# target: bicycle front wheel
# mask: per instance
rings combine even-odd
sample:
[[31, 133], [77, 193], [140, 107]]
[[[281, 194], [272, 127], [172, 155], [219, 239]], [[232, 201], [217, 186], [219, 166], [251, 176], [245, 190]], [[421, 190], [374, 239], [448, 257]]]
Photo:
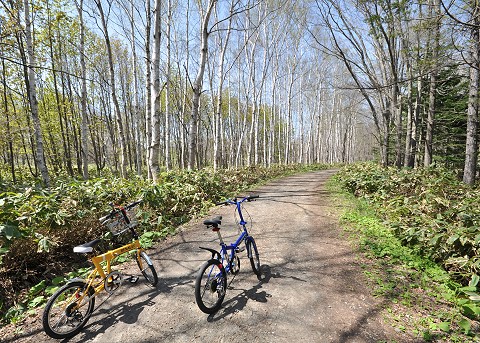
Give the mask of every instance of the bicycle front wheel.
[[152, 286], [156, 286], [158, 282], [158, 277], [155, 269], [152, 262], [151, 261], [147, 254], [143, 251], [138, 255], [137, 253], [137, 263], [139, 268], [141, 272], [145, 278]]
[[196, 302], [201, 311], [208, 314], [212, 314], [219, 310], [225, 296], [227, 284], [227, 279], [225, 270], [219, 260], [211, 259], [202, 265], [196, 279], [195, 286], [195, 294]]
[[55, 339], [63, 339], [72, 337], [79, 333], [88, 320], [94, 308], [95, 300], [93, 288], [86, 292], [87, 284], [82, 281], [75, 281], [69, 283], [58, 289], [48, 301], [44, 310], [42, 321], [43, 327], [46, 334]]
[[258, 251], [254, 238], [250, 236], [247, 242], [247, 250], [253, 272], [258, 276], [262, 275], [261, 274], [260, 265], [260, 260]]

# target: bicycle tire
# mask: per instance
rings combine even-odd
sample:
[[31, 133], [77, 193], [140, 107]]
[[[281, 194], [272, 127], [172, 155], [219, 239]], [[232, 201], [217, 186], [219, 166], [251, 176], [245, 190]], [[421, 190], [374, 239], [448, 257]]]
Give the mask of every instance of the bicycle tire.
[[156, 286], [158, 282], [158, 276], [150, 258], [148, 256], [143, 250], [138, 256], [137, 254], [137, 264], [142, 274], [145, 278], [152, 286]]
[[255, 241], [253, 237], [249, 237], [247, 243], [247, 250], [251, 265], [253, 271], [257, 276], [261, 276], [261, 267], [259, 255], [257, 247]]
[[[42, 322], [45, 333], [49, 336], [55, 339], [63, 339], [70, 338], [78, 334], [87, 322], [94, 308], [95, 303], [94, 290], [90, 288], [88, 298], [83, 298], [88, 300], [88, 305], [84, 314], [79, 311], [86, 306], [87, 302], [78, 309], [73, 310], [76, 304], [75, 300], [80, 297], [80, 292], [84, 292], [88, 285], [83, 281], [73, 281], [63, 286], [54, 293], [47, 303], [44, 310], [42, 318]], [[56, 323], [52, 322], [56, 319]]]
[[208, 314], [212, 314], [218, 311], [221, 306], [225, 296], [227, 284], [227, 278], [225, 270], [220, 261], [216, 259], [211, 259], [202, 265], [196, 278], [195, 285], [195, 297], [197, 305], [201, 311]]

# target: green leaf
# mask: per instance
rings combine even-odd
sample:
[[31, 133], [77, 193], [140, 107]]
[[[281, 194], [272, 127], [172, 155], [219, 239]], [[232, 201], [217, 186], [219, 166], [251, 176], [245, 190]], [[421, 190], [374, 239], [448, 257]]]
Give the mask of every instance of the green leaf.
[[147, 232], [145, 232], [142, 236], [142, 237], [151, 239], [154, 238], [155, 234], [155, 232], [149, 231]]
[[450, 236], [448, 240], [447, 239], [447, 244], [452, 244], [459, 239], [460, 236], [456, 234], [455, 234], [451, 236]]
[[473, 319], [480, 314], [480, 307], [479, 307], [472, 303], [467, 303], [462, 306], [463, 314], [468, 317]]
[[45, 290], [45, 294], [49, 295], [50, 296], [54, 294], [59, 288], [59, 286], [47, 286]]
[[48, 236], [44, 236], [38, 233], [35, 233], [35, 236], [39, 239], [38, 242], [37, 252], [39, 253], [44, 252], [50, 252], [50, 248], [55, 245], [55, 242], [51, 240], [50, 239]]
[[46, 282], [47, 281], [43, 280], [41, 282], [30, 288], [29, 294], [35, 295], [42, 291], [45, 287], [46, 286]]
[[477, 234], [475, 237], [475, 243], [478, 244], [480, 243], [480, 234]]
[[431, 239], [429, 243], [430, 245], [435, 246], [436, 246], [441, 238], [443, 238], [444, 234], [438, 234], [431, 238]]
[[450, 323], [448, 322], [441, 322], [437, 324], [438, 328], [443, 331], [445, 332], [449, 332], [450, 330]]
[[469, 283], [470, 288], [471, 287], [475, 287], [477, 286], [479, 281], [480, 281], [480, 277], [476, 274], [474, 274], [476, 273], [472, 274], [472, 277]]
[[39, 296], [35, 298], [28, 303], [28, 308], [35, 308], [42, 304], [45, 300], [45, 297], [43, 296]]
[[52, 280], [52, 284], [56, 286], [58, 286], [60, 283], [64, 282], [65, 278], [60, 276], [61, 277], [57, 277]]
[[0, 235], [1, 235], [5, 236], [7, 240], [11, 240], [13, 238], [17, 238], [21, 237], [21, 233], [18, 229], [17, 226], [10, 224], [4, 224], [0, 225]]
[[464, 331], [464, 333], [468, 335], [469, 334], [471, 329], [471, 325], [469, 321], [465, 319], [462, 319], [458, 324]]

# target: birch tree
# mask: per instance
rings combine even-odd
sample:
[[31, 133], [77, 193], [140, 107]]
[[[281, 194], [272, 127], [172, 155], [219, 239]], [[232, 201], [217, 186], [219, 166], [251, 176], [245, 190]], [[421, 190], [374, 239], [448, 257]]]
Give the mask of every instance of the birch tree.
[[151, 104], [152, 98], [151, 93], [152, 89], [151, 84], [151, 65], [152, 65], [150, 48], [151, 42], [151, 7], [150, 0], [146, 0], [145, 21], [146, 21], [145, 28], [145, 91], [146, 95], [145, 104], [145, 143], [147, 147], [146, 153], [147, 169], [147, 174], [149, 179], [152, 179], [152, 175], [150, 166], [151, 152], [152, 135], [151, 118]]
[[36, 62], [33, 43], [32, 28], [32, 21], [30, 13], [30, 5], [28, 0], [24, 0], [23, 4], [24, 6], [25, 33], [25, 37], [27, 48], [28, 64], [27, 68], [28, 74], [26, 78], [26, 84], [30, 107], [34, 130], [36, 151], [35, 152], [35, 160], [41, 175], [44, 185], [48, 187], [50, 186], [50, 177], [44, 155], [44, 148], [43, 139], [38, 110], [37, 90], [36, 71], [35, 73]]
[[81, 144], [82, 168], [82, 175], [84, 179], [88, 179], [88, 125], [87, 102], [87, 88], [85, 56], [85, 26], [83, 18], [83, 0], [75, 1], [79, 16], [80, 28], [79, 54], [81, 73], [81, 116], [82, 120], [81, 125]]
[[[217, 96], [217, 100], [214, 112], [214, 128], [213, 164], [214, 170], [217, 170], [219, 166], [221, 158], [221, 126], [220, 124], [222, 116], [223, 87], [225, 79], [225, 58], [232, 28], [233, 14], [235, 3], [239, 0], [232, 0], [230, 4], [228, 25], [222, 45], [219, 60], [217, 77], [218, 79]], [[218, 23], [218, 14], [216, 14], [216, 19]], [[220, 37], [220, 30], [218, 30]]]
[[429, 98], [429, 106], [428, 111], [426, 132], [425, 141], [424, 166], [427, 167], [432, 163], [433, 155], [433, 135], [435, 115], [435, 104], [437, 84], [438, 65], [439, 63], [438, 59], [440, 43], [440, 5], [439, 0], [434, 0], [430, 2], [431, 14], [434, 19], [434, 36], [432, 50], [432, 69], [430, 73]]
[[150, 81], [151, 89], [151, 93], [150, 116], [151, 122], [150, 126], [151, 134], [149, 150], [149, 167], [151, 176], [154, 182], [157, 181], [159, 172], [160, 132], [160, 99], [161, 95], [160, 84], [160, 62], [161, 16], [161, 0], [155, 0], [154, 9], [154, 20], [153, 51], [151, 65], [151, 76], [152, 80]]
[[209, 25], [209, 20], [217, 0], [209, 0], [207, 7], [204, 11], [200, 3], [199, 5], [201, 13], [201, 38], [199, 67], [192, 87], [193, 94], [192, 99], [192, 109], [189, 127], [188, 148], [188, 169], [194, 169], [197, 161], [197, 135], [199, 116], [200, 97], [202, 92], [203, 79], [208, 52], [208, 39], [210, 34]]
[[172, 17], [172, 1], [168, 0], [167, 9], [167, 30], [166, 34], [167, 44], [167, 65], [166, 80], [165, 103], [165, 126], [164, 135], [165, 157], [165, 166], [168, 171], [171, 167], [170, 146], [170, 114], [171, 116], [170, 110], [171, 84], [170, 75], [171, 77], [171, 49], [172, 39], [171, 35]]
[[467, 134], [465, 154], [465, 165], [464, 169], [463, 180], [467, 185], [474, 185], [477, 170], [478, 154], [478, 126], [479, 96], [480, 72], [480, 5], [478, 1], [473, 0], [469, 3], [471, 11], [470, 42], [469, 80], [469, 93], [467, 119]]
[[124, 126], [121, 113], [117, 95], [116, 90], [115, 73], [115, 69], [112, 52], [112, 48], [110, 40], [110, 36], [108, 30], [107, 23], [107, 19], [105, 16], [101, 0], [95, 0], [99, 12], [104, 35], [109, 65], [109, 73], [110, 87], [111, 97], [113, 102], [114, 108], [114, 112], [118, 129], [119, 138], [120, 146], [120, 155], [121, 159], [120, 164], [120, 171], [122, 177], [126, 177], [127, 171], [127, 148], [124, 130]]

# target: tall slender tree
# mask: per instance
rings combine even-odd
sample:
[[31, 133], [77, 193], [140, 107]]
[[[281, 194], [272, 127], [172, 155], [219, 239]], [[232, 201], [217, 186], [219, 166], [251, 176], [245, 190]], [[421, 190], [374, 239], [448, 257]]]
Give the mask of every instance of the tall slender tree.
[[203, 80], [208, 52], [208, 40], [210, 33], [209, 26], [209, 22], [213, 9], [217, 2], [217, 0], [209, 0], [205, 11], [199, 3], [202, 12], [201, 21], [201, 34], [200, 57], [199, 67], [192, 87], [193, 96], [192, 101], [192, 109], [189, 127], [188, 154], [188, 169], [194, 169], [198, 163], [197, 154], [197, 135], [199, 116], [200, 97], [202, 92]]
[[33, 43], [32, 26], [32, 18], [30, 14], [30, 5], [28, 0], [24, 0], [23, 4], [24, 6], [25, 34], [25, 38], [27, 47], [28, 63], [27, 69], [28, 73], [26, 80], [27, 92], [29, 100], [31, 114], [34, 130], [36, 151], [35, 152], [35, 160], [41, 175], [44, 185], [48, 187], [50, 186], [50, 177], [46, 163], [44, 153], [44, 148], [42, 132], [39, 115], [37, 95], [37, 91], [36, 70], [35, 72], [36, 62]]
[[477, 171], [478, 153], [478, 128], [479, 96], [480, 74], [480, 3], [476, 0], [470, 0], [471, 15], [470, 38], [469, 85], [468, 112], [467, 113], [467, 134], [465, 154], [465, 165], [464, 169], [463, 180], [466, 184], [470, 185], [474, 184]]
[[86, 74], [85, 51], [85, 24], [83, 18], [83, 0], [76, 1], [77, 10], [79, 15], [80, 32], [79, 53], [81, 73], [81, 116], [82, 120], [81, 125], [81, 143], [82, 169], [82, 175], [84, 179], [88, 179], [89, 175], [88, 168], [88, 125], [87, 102], [87, 85]]
[[426, 121], [425, 151], [424, 156], [424, 166], [427, 167], [432, 163], [433, 157], [433, 141], [434, 127], [436, 108], [435, 109], [436, 101], [438, 65], [439, 63], [438, 59], [440, 44], [440, 22], [441, 18], [440, 13], [440, 4], [439, 0], [432, 0], [430, 3], [430, 9], [431, 17], [434, 18], [433, 41], [431, 57], [432, 55], [432, 69], [430, 73], [429, 96], [428, 113]]
[[151, 89], [150, 120], [151, 118], [151, 134], [149, 150], [149, 166], [151, 177], [155, 183], [157, 180], [160, 169], [159, 164], [160, 142], [160, 100], [161, 95], [160, 84], [160, 54], [161, 32], [161, 0], [155, 0], [154, 9], [154, 34], [153, 51], [151, 65], [151, 76], [152, 80], [150, 81]]
[[127, 177], [127, 163], [128, 159], [127, 154], [127, 145], [125, 136], [124, 125], [116, 90], [115, 71], [115, 67], [113, 58], [112, 49], [107, 23], [101, 0], [95, 0], [100, 16], [107, 51], [109, 68], [109, 75], [111, 98], [113, 102], [115, 115], [118, 131], [120, 146], [120, 155], [121, 159], [120, 164], [121, 177]]

